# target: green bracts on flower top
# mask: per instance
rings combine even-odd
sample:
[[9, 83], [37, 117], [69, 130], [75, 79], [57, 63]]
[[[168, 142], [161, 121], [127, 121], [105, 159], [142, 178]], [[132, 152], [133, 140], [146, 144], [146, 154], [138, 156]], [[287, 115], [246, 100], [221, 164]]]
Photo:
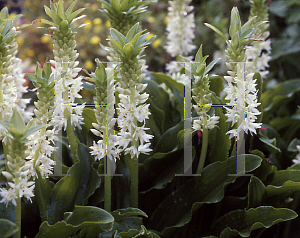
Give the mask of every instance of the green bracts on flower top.
[[[10, 61], [12, 57], [16, 55], [17, 53], [18, 46], [15, 42], [15, 36], [19, 33], [13, 25], [19, 20], [22, 15], [17, 15], [11, 19], [9, 19], [9, 15], [7, 6], [1, 10], [0, 15], [0, 74], [7, 74], [12, 70], [8, 69], [12, 62]], [[2, 76], [0, 79], [2, 82]]]
[[155, 37], [156, 36], [154, 36], [147, 40], [146, 39], [149, 34], [149, 33], [142, 34], [146, 31], [145, 30], [138, 32], [139, 24], [140, 23], [136, 23], [128, 32], [125, 37], [121, 32], [113, 28], [111, 28], [111, 37], [110, 41], [112, 44], [113, 48], [105, 47], [101, 45], [105, 50], [111, 50], [115, 51], [123, 62], [126, 61], [136, 58], [141, 51], [146, 48], [146, 46], [150, 44], [154, 41]]
[[[64, 4], [63, 0], [59, 0], [58, 4], [56, 6], [51, 0], [50, 3], [50, 7], [49, 9], [46, 5], [45, 7], [45, 11], [48, 16], [54, 21], [54, 23], [44, 19], [40, 19], [42, 23], [50, 25], [54, 27], [55, 28], [51, 28], [52, 30], [57, 31], [57, 28], [58, 29], [65, 34], [67, 34], [70, 28], [73, 24], [76, 21], [85, 16], [83, 16], [76, 18], [85, 8], [83, 8], [79, 9], [74, 12], [75, 7], [78, 0], [75, 0], [65, 12], [64, 8]], [[80, 27], [84, 25], [80, 25], [72, 30], [73, 32]]]
[[103, 9], [102, 11], [106, 13], [110, 19], [112, 28], [116, 29], [120, 32], [125, 35], [134, 24], [134, 23], [138, 21], [136, 18], [138, 15], [146, 11], [147, 5], [151, 3], [152, 1], [130, 0], [109, 0], [109, 4], [104, 0], [97, 0], [103, 5]]
[[54, 90], [55, 82], [54, 74], [50, 74], [52, 73], [50, 65], [50, 63], [46, 61], [43, 67], [43, 69], [39, 63], [37, 63], [36, 70], [36, 74], [31, 74], [27, 73], [26, 76], [29, 80], [33, 82], [33, 83], [37, 89], [37, 96], [39, 100], [38, 102], [34, 102], [34, 106], [35, 105], [37, 109], [34, 110], [35, 115], [41, 120], [37, 123], [47, 124], [49, 119], [53, 114], [54, 98], [55, 94]]
[[[230, 23], [229, 34], [231, 38], [231, 40], [230, 40], [219, 30], [215, 27], [207, 23], [204, 24], [209, 27], [225, 39], [228, 45], [228, 54], [230, 55], [230, 59], [231, 61], [240, 62], [246, 61], [246, 58], [244, 53], [240, 53], [245, 51], [245, 45], [251, 43], [251, 42], [256, 40], [256, 38], [250, 38], [256, 35], [254, 35], [254, 34], [257, 27], [262, 24], [267, 22], [265, 21], [255, 22], [255, 20], [256, 16], [255, 16], [250, 19], [242, 26], [238, 10], [235, 6], [231, 12], [231, 18]], [[228, 64], [229, 68], [233, 67]], [[227, 56], [228, 60], [229, 56]]]

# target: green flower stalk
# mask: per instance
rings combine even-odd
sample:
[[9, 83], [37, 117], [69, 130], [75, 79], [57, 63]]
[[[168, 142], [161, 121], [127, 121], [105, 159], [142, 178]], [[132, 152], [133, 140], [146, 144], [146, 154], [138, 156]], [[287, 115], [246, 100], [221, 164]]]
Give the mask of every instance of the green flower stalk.
[[35, 119], [31, 120], [26, 126], [22, 118], [15, 108], [14, 112], [11, 118], [10, 122], [6, 121], [0, 121], [1, 125], [7, 130], [6, 153], [5, 151], [6, 159], [6, 164], [5, 171], [2, 171], [3, 176], [7, 179], [7, 188], [0, 188], [0, 194], [2, 198], [1, 202], [7, 203], [11, 202], [15, 205], [15, 222], [18, 229], [15, 237], [21, 237], [21, 198], [24, 197], [30, 200], [34, 196], [33, 192], [34, 186], [34, 182], [29, 180], [32, 173], [30, 164], [27, 164], [26, 159], [26, 144], [25, 144], [28, 140], [26, 138], [35, 132], [45, 126], [42, 125], [38, 126], [34, 126]]
[[207, 151], [208, 143], [208, 129], [213, 129], [218, 122], [219, 117], [215, 115], [211, 116], [207, 113], [211, 107], [211, 94], [209, 91], [209, 78], [208, 73], [218, 61], [219, 59], [213, 60], [207, 67], [205, 62], [208, 56], [203, 57], [202, 52], [202, 44], [197, 53], [195, 58], [195, 62], [191, 63], [188, 59], [181, 56], [182, 59], [187, 62], [189, 66], [192, 70], [192, 74], [194, 78], [192, 93], [193, 93], [193, 98], [196, 103], [193, 107], [199, 116], [199, 119], [193, 121], [193, 126], [192, 128], [196, 131], [200, 130], [202, 133], [202, 145], [200, 158], [197, 170], [197, 174], [200, 174], [204, 166]]
[[[120, 151], [117, 147], [118, 136], [114, 134], [113, 128], [115, 123], [114, 113], [113, 86], [113, 81], [108, 83], [107, 75], [105, 71], [105, 68], [102, 63], [96, 60], [97, 64], [97, 68], [94, 74], [90, 74], [89, 82], [90, 80], [96, 84], [96, 88], [95, 115], [97, 123], [92, 123], [95, 129], [91, 129], [92, 133], [101, 138], [96, 144], [95, 140], [90, 148], [92, 149], [91, 154], [94, 155], [96, 160], [104, 159], [104, 172], [105, 176], [104, 180], [104, 188], [105, 192], [104, 199], [104, 210], [111, 212], [111, 164], [117, 160], [115, 159], [120, 157], [119, 156]], [[113, 74], [113, 71], [109, 72]]]
[[235, 137], [239, 140], [240, 133], [246, 132], [255, 133], [257, 128], [260, 128], [261, 123], [255, 123], [256, 116], [262, 113], [255, 107], [261, 105], [257, 101], [257, 91], [255, 81], [253, 78], [254, 73], [249, 73], [249, 64], [246, 62], [247, 58], [245, 53], [246, 49], [246, 45], [256, 40], [256, 39], [250, 37], [256, 37], [255, 32], [256, 28], [264, 22], [254, 22], [257, 17], [252, 17], [242, 26], [238, 10], [235, 6], [231, 12], [231, 18], [229, 32], [231, 39], [230, 41], [220, 30], [209, 24], [205, 23], [205, 25], [211, 28], [223, 38], [225, 39], [228, 47], [225, 51], [228, 62], [225, 65], [230, 69], [227, 72], [229, 76], [224, 77], [228, 84], [228, 86], [225, 90], [227, 93], [226, 100], [230, 100], [226, 107], [228, 120], [226, 121], [232, 122], [232, 127], [238, 122], [237, 128], [232, 129], [227, 132], [230, 138]]
[[74, 18], [81, 13], [84, 9], [82, 8], [74, 12], [74, 10], [77, 0], [75, 0], [65, 12], [64, 8], [64, 4], [63, 0], [59, 0], [58, 4], [54, 4], [51, 0], [50, 3], [51, 9], [45, 6], [45, 10], [47, 15], [52, 18], [53, 22], [42, 19], [40, 22], [51, 25], [50, 29], [53, 34], [53, 46], [54, 60], [49, 61], [56, 67], [52, 70], [56, 79], [60, 79], [55, 81], [55, 105], [53, 118], [52, 122], [57, 130], [64, 128], [67, 132], [69, 142], [74, 161], [77, 161], [77, 150], [78, 140], [74, 132], [74, 127], [79, 127], [80, 129], [83, 123], [82, 112], [85, 104], [79, 105], [75, 102], [75, 98], [81, 98], [79, 92], [82, 88], [81, 77], [76, 77], [81, 70], [81, 68], [75, 67], [80, 63], [76, 60], [79, 55], [75, 49], [76, 48], [75, 33], [78, 28], [84, 25], [80, 25], [72, 30], [71, 27], [75, 21], [85, 16]]
[[120, 102], [118, 105], [118, 124], [121, 129], [119, 134], [121, 138], [118, 142], [121, 149], [125, 150], [125, 155], [130, 153], [131, 157], [127, 162], [131, 176], [131, 207], [138, 207], [138, 157], [141, 152], [146, 154], [151, 151], [149, 140], [154, 136], [146, 134], [145, 121], [149, 116], [149, 104], [144, 104], [148, 98], [149, 94], [143, 93], [148, 84], [141, 84], [145, 76], [142, 73], [142, 68], [139, 54], [147, 45], [152, 43], [155, 37], [152, 37], [146, 41], [146, 39], [149, 33], [143, 34], [145, 32], [143, 31], [138, 32], [139, 24], [137, 23], [131, 28], [125, 36], [115, 29], [111, 28], [111, 37], [110, 41], [113, 48], [101, 46], [105, 49], [114, 51], [121, 60], [120, 69], [119, 71], [122, 79], [120, 85], [117, 89], [119, 93]]
[[[254, 72], [259, 72], [263, 79], [270, 72], [265, 69], [269, 67], [268, 62], [271, 58], [270, 54], [271, 50], [271, 40], [267, 39], [271, 33], [268, 31], [269, 25], [267, 22], [266, 24], [262, 24], [257, 27], [254, 34], [260, 34], [261, 40], [252, 42], [251, 46], [247, 46], [246, 51], [247, 60], [251, 61], [252, 63], [249, 71]], [[250, 17], [257, 16], [253, 23], [257, 23], [261, 21], [269, 21], [268, 6], [268, 0], [254, 0], [250, 1], [251, 7], [250, 13]]]

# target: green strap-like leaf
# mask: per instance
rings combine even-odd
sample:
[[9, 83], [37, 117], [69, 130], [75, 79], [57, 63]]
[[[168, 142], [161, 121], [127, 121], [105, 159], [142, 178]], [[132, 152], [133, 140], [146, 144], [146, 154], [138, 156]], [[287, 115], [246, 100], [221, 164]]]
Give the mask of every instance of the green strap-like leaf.
[[204, 23], [205, 25], [213, 30], [217, 33], [224, 39], [225, 39], [225, 41], [229, 44], [230, 43], [226, 36], [218, 29], [212, 25], [208, 23]]
[[234, 237], [233, 234], [237, 234], [243, 237], [249, 237], [251, 232], [252, 231], [261, 228], [268, 228], [280, 222], [290, 220], [295, 218], [299, 215], [292, 210], [284, 208], [276, 208], [269, 206], [261, 206], [257, 208], [252, 208], [248, 210], [238, 210], [232, 211], [226, 214], [222, 217], [217, 220], [212, 226], [213, 234], [218, 236], [221, 238], [227, 238]]

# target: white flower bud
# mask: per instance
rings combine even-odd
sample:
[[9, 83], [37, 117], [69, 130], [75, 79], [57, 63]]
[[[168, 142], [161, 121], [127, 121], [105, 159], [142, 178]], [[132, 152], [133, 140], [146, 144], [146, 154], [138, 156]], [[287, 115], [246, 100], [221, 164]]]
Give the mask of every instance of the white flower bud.
[[7, 180], [11, 181], [13, 178], [12, 174], [6, 171], [2, 171], [2, 175], [7, 178]]

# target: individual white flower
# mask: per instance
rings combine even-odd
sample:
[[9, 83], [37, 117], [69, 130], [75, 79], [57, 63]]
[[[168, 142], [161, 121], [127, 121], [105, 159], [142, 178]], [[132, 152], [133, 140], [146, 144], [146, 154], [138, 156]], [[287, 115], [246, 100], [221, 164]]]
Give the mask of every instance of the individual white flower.
[[297, 164], [300, 164], [300, 146], [299, 145], [295, 146], [297, 147], [298, 153], [296, 156], [296, 159], [294, 159], [291, 161], [295, 164], [293, 165]]
[[17, 205], [16, 202], [17, 197], [15, 191], [15, 189], [11, 188], [7, 189], [3, 188], [0, 188], [0, 194], [2, 198], [0, 201], [0, 203], [5, 203], [6, 205], [7, 206], [9, 202], [12, 202], [15, 207]]

